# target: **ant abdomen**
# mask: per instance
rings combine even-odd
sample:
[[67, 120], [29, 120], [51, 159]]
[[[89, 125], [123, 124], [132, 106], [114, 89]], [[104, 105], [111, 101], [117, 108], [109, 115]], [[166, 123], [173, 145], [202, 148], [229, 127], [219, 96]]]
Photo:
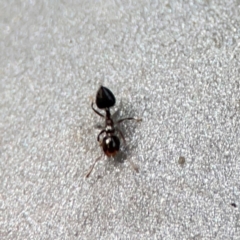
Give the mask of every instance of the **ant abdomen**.
[[108, 157], [114, 157], [116, 155], [120, 148], [120, 141], [118, 137], [114, 135], [110, 136], [105, 136], [103, 139], [101, 144], [104, 152]]
[[96, 97], [96, 104], [99, 109], [104, 109], [109, 108], [114, 106], [116, 101], [115, 102], [115, 98], [113, 94], [108, 88], [101, 86], [98, 91]]

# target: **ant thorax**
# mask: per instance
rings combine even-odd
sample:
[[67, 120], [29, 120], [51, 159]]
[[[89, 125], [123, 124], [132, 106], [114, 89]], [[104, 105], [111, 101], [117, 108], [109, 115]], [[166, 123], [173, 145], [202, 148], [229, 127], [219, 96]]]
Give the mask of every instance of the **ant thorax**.
[[105, 128], [106, 133], [114, 133], [115, 132], [114, 123], [112, 119], [110, 118], [108, 119], [106, 119], [106, 123]]
[[105, 129], [106, 131], [106, 133], [114, 133], [115, 132], [115, 128], [113, 126], [109, 125], [107, 125]]

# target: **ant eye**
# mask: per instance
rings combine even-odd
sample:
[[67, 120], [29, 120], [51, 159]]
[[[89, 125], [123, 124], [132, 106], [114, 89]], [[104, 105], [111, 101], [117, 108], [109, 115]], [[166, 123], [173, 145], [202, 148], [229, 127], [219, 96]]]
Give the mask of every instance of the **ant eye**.
[[109, 108], [115, 105], [115, 98], [113, 94], [108, 88], [101, 86], [98, 91], [96, 97], [96, 104], [99, 109], [104, 109]]

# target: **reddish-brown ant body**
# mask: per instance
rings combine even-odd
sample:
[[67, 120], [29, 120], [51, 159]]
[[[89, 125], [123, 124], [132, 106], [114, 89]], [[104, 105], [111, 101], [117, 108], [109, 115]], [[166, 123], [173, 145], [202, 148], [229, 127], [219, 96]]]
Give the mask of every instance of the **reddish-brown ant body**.
[[[116, 101], [115, 97], [111, 91], [108, 88], [101, 86], [97, 92], [96, 97], [96, 104], [99, 109], [101, 109], [105, 110], [106, 115], [104, 115], [98, 111], [93, 107], [93, 102], [92, 102], [91, 106], [94, 112], [100, 116], [100, 117], [105, 118], [105, 128], [101, 130], [101, 131], [98, 135], [97, 140], [102, 148], [104, 153], [107, 157], [114, 157], [118, 152], [120, 148], [120, 141], [117, 135], [116, 136], [116, 132], [120, 132], [119, 133], [125, 144], [125, 140], [123, 135], [120, 129], [116, 128], [110, 112], [110, 108], [114, 106]], [[136, 119], [132, 117], [128, 117], [128, 118], [121, 119], [117, 121], [117, 125], [118, 124], [126, 120], [132, 120], [141, 121], [141, 119]], [[89, 177], [97, 161], [100, 160], [101, 156], [97, 158], [86, 176], [87, 177]], [[136, 167], [132, 164], [135, 170], [137, 171]], [[104, 137], [103, 138], [100, 136], [104, 135]]]

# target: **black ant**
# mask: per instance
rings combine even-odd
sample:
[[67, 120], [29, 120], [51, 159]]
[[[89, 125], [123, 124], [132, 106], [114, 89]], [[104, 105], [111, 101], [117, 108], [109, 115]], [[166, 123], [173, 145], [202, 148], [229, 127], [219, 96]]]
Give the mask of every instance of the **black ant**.
[[[101, 86], [97, 92], [96, 97], [96, 104], [99, 109], [104, 109], [106, 113], [106, 115], [104, 115], [96, 110], [93, 106], [94, 103], [92, 102], [91, 106], [94, 112], [100, 116], [100, 117], [105, 118], [105, 128], [101, 130], [101, 131], [98, 135], [97, 140], [102, 148], [104, 153], [107, 157], [114, 157], [118, 152], [120, 148], [120, 141], [118, 137], [115, 133], [115, 132], [119, 132], [120, 135], [124, 142], [125, 143], [126, 143], [125, 139], [120, 129], [116, 128], [115, 128], [110, 111], [110, 108], [114, 106], [116, 101], [115, 97], [111, 91], [108, 88]], [[126, 120], [133, 120], [140, 121], [143, 119], [136, 119], [132, 117], [128, 117], [128, 118], [121, 119], [117, 121], [117, 125], [118, 124]], [[90, 175], [96, 163], [96, 162], [100, 160], [101, 156], [97, 158], [86, 176], [88, 178]], [[137, 172], [139, 170], [133, 165], [135, 164], [131, 163], [133, 167]], [[103, 138], [99, 138], [104, 134], [105, 135]]]

